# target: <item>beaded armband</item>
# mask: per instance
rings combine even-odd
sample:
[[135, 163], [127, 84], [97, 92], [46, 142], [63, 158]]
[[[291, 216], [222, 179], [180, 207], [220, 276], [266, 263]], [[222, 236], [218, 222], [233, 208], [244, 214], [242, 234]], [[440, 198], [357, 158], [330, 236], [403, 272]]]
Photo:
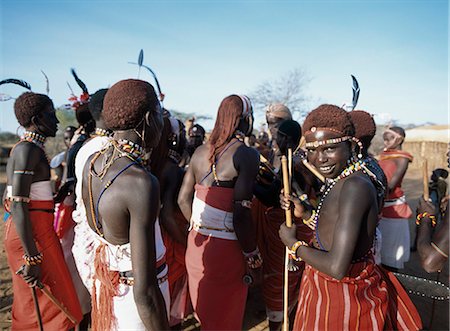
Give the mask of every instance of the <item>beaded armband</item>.
[[422, 213], [419, 213], [416, 218], [416, 225], [420, 225], [421, 224], [423, 219], [429, 219], [431, 222], [431, 226], [434, 228], [436, 225], [436, 218], [435, 216], [430, 214], [426, 212]]
[[21, 175], [34, 175], [34, 171], [30, 170], [14, 170], [14, 174]]
[[440, 254], [444, 257], [447, 258], [449, 257], [448, 254], [447, 254], [443, 251], [433, 242], [431, 242], [431, 246]]
[[252, 202], [249, 200], [237, 200], [233, 202], [237, 203], [235, 204], [240, 204], [242, 207], [250, 209], [252, 208]]
[[290, 249], [290, 254], [294, 260], [298, 261], [302, 261], [302, 259], [301, 258], [297, 256], [297, 249], [302, 246], [310, 246], [304, 241], [298, 241], [294, 243]]
[[256, 248], [253, 252], [247, 253], [243, 253], [245, 257], [247, 264], [250, 269], [256, 269], [262, 266], [263, 260], [258, 248]]
[[309, 227], [310, 229], [315, 230], [316, 226], [316, 210], [313, 209], [311, 213], [311, 215], [307, 220], [303, 219], [303, 223]]
[[10, 196], [12, 197], [8, 197], [8, 200], [12, 202], [20, 202], [29, 203], [31, 199], [29, 197], [19, 196]]
[[43, 255], [40, 251], [38, 254], [31, 256], [26, 255], [28, 254], [24, 254], [23, 257], [24, 260], [26, 265], [38, 265], [42, 263], [43, 259]]

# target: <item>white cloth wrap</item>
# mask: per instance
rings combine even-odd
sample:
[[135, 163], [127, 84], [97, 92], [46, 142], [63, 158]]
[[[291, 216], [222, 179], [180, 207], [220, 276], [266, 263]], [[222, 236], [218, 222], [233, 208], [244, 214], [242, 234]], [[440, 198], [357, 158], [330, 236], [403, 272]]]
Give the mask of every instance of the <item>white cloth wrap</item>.
[[[134, 302], [133, 286], [131, 286], [120, 283], [118, 286], [118, 295], [113, 297], [114, 313], [117, 320], [117, 330], [146, 330], [146, 329], [139, 315], [135, 301]], [[131, 255], [131, 247], [130, 243], [119, 245], [114, 245], [110, 243], [96, 234], [91, 229], [91, 231], [98, 242], [97, 247], [101, 242], [107, 245], [106, 253], [110, 271], [119, 271], [119, 272], [132, 270]], [[166, 312], [170, 313], [170, 296], [168, 279], [159, 283], [159, 287], [164, 298], [166, 307]], [[157, 251], [157, 261], [164, 257], [165, 249], [161, 252], [161, 244], [157, 243], [156, 247]], [[168, 265], [156, 276], [160, 279], [164, 278], [168, 272]], [[99, 299], [100, 282], [96, 279], [97, 296]], [[159, 222], [158, 225], [159, 230]]]
[[388, 218], [382, 218], [379, 223], [378, 227], [382, 234], [381, 263], [394, 268], [403, 269], [404, 267], [404, 263], [408, 261], [410, 257], [410, 232], [408, 219]]
[[200, 199], [195, 194], [192, 206], [192, 213], [190, 222], [191, 224], [190, 229], [194, 229], [201, 234], [218, 238], [232, 240], [237, 240], [237, 237], [234, 231], [233, 220], [233, 213], [224, 211], [220, 209], [210, 206]]

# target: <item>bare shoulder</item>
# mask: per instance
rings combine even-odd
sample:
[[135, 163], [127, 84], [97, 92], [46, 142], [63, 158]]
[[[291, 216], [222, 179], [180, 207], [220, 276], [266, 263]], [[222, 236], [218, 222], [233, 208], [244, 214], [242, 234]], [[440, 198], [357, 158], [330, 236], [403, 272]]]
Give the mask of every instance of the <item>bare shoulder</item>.
[[375, 195], [376, 191], [375, 187], [371, 181], [366, 175], [361, 172], [358, 172], [346, 178], [343, 183], [341, 193], [348, 197], [358, 197], [362, 198], [366, 196], [370, 196]]
[[245, 161], [254, 163], [255, 162], [259, 163], [260, 153], [255, 149], [251, 147], [249, 147], [244, 144], [243, 144], [237, 148], [235, 154], [235, 158], [237, 158]]
[[39, 163], [44, 152], [41, 148], [32, 143], [24, 141], [19, 143], [15, 146], [11, 155], [11, 159], [13, 160], [15, 165], [19, 166], [30, 165], [35, 165]]

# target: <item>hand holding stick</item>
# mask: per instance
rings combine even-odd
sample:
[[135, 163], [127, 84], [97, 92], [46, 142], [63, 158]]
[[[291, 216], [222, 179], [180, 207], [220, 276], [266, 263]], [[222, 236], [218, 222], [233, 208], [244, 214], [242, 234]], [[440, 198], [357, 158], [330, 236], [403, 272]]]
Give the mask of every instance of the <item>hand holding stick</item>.
[[[295, 266], [289, 254], [289, 250], [286, 246], [285, 258], [284, 279], [284, 297], [283, 314], [284, 318], [283, 325], [283, 331], [289, 331], [289, 325], [288, 306], [289, 308], [288, 292], [289, 284], [288, 273], [290, 266]], [[286, 197], [290, 196], [290, 179], [287, 161], [286, 156], [283, 155], [281, 159], [282, 167], [284, 194]], [[285, 210], [286, 224], [288, 227], [292, 227], [292, 218], [291, 209]], [[292, 155], [292, 151], [290, 151], [290, 155]], [[292, 156], [290, 159], [292, 160]]]
[[[35, 287], [39, 288], [43, 293], [43, 294], [47, 296], [50, 301], [54, 303], [65, 315], [74, 325], [78, 325], [78, 321], [76, 319], [62, 303], [46, 288], [44, 284], [37, 280], [36, 285], [36, 286], [31, 289], [34, 290], [33, 297], [34, 300], [35, 298]], [[25, 265], [24, 265], [15, 273], [18, 275], [22, 275], [25, 267]], [[37, 296], [35, 304], [38, 309]]]

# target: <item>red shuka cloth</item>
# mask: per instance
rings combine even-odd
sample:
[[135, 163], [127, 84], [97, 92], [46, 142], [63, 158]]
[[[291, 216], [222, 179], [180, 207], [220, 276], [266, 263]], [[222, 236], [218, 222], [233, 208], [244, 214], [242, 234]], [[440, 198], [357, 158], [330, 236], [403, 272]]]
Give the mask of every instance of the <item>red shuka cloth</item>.
[[[82, 318], [82, 312], [72, 280], [66, 265], [60, 243], [53, 227], [54, 216], [51, 212], [35, 211], [29, 211], [34, 239], [38, 249], [43, 255], [43, 261], [41, 265], [41, 281], [51, 292], [70, 312], [79, 322]], [[24, 252], [21, 241], [17, 233], [13, 219], [10, 214], [6, 224], [4, 241], [8, 262], [12, 276], [14, 299], [12, 309], [12, 330], [39, 330], [31, 290], [21, 276], [14, 273], [24, 264], [23, 256]], [[61, 310], [44, 295], [41, 290], [36, 289], [44, 330], [67, 330], [74, 326]], [[53, 201], [32, 201], [28, 204], [30, 209], [54, 209]]]
[[201, 325], [201, 330], [241, 330], [243, 320], [248, 287], [242, 281], [246, 270], [244, 258], [239, 242], [235, 240], [230, 240], [205, 236], [191, 229], [188, 238], [188, 245], [186, 253], [186, 266], [188, 274], [188, 286], [195, 314]]
[[[379, 160], [379, 164], [386, 176], [388, 183], [391, 182], [393, 176], [397, 168], [395, 161], [396, 158], [405, 158], [412, 162], [413, 158], [409, 153], [399, 150], [388, 150], [381, 152]], [[410, 208], [407, 203], [404, 203], [391, 206], [385, 206], [382, 211], [382, 216], [386, 218], [397, 218], [406, 219], [412, 217], [412, 212]], [[387, 194], [386, 200], [393, 200], [401, 197], [405, 194], [401, 188], [403, 177], [402, 177], [398, 184]]]
[[[187, 274], [185, 262], [186, 247], [171, 238], [167, 232], [162, 228], [162, 232], [164, 243], [166, 247], [166, 262], [170, 271], [168, 277], [170, 296], [170, 304], [169, 325], [172, 326], [182, 322], [185, 317], [186, 317], [193, 312], [189, 296], [187, 282]], [[175, 220], [180, 228], [185, 228], [187, 224], [186, 220], [178, 207], [174, 214]]]
[[57, 235], [60, 239], [64, 237], [68, 230], [74, 227], [75, 223], [72, 218], [72, 213], [74, 209], [73, 205], [67, 205], [62, 202], [56, 206], [55, 216], [54, 223], [54, 228]]
[[422, 323], [419, 315], [408, 295], [394, 275], [371, 261], [352, 264], [347, 276], [340, 281], [322, 273], [307, 264], [302, 277], [298, 307], [294, 323], [293, 330], [383, 330], [418, 330], [422, 328]]
[[[262, 286], [265, 304], [269, 310], [276, 311], [283, 311], [284, 264], [285, 256], [285, 245], [281, 242], [278, 232], [281, 224], [285, 222], [285, 211], [279, 208], [268, 208], [257, 199], [253, 199], [252, 214], [253, 220], [256, 224], [258, 245], [260, 251], [263, 258], [263, 282]], [[293, 272], [289, 272], [289, 306], [293, 305], [297, 300], [301, 276], [305, 265], [304, 262], [295, 262], [299, 269]], [[292, 218], [297, 226], [297, 239], [308, 242], [312, 239], [313, 231], [303, 223], [302, 219]]]

